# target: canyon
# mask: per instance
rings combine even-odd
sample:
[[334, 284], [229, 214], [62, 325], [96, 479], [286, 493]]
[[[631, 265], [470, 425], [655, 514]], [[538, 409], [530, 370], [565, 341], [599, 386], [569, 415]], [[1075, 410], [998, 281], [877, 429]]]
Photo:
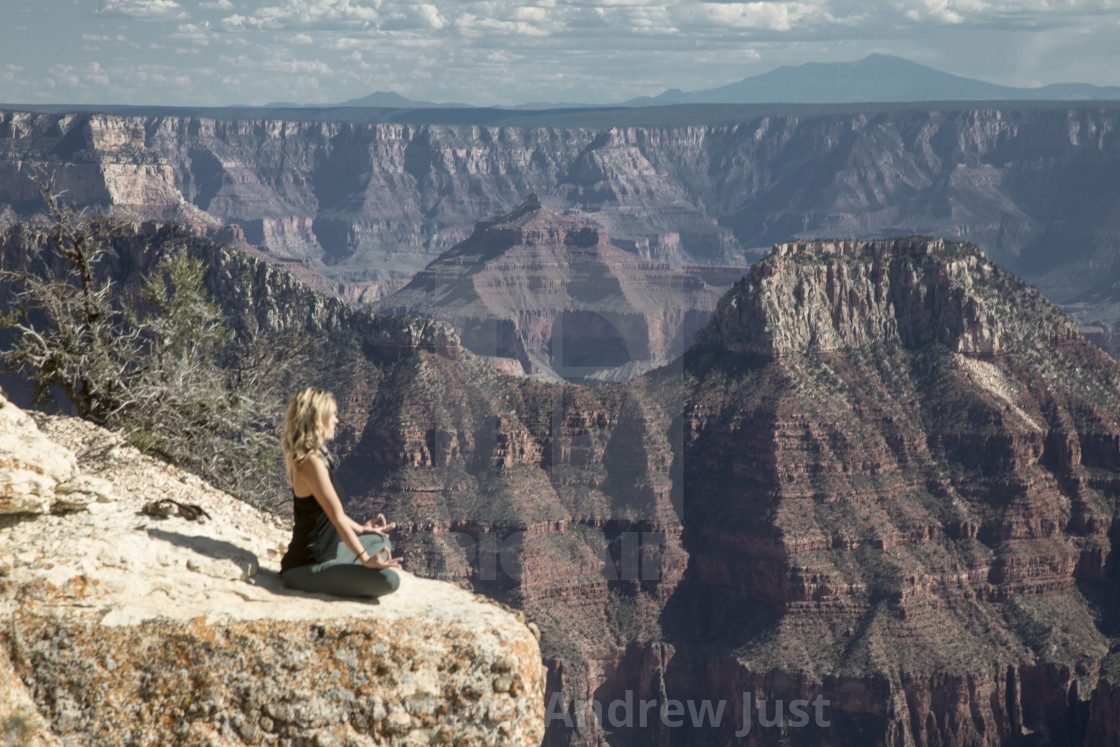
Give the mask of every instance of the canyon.
[[666, 107], [630, 112], [476, 113], [473, 124], [330, 121], [261, 118], [228, 110], [218, 119], [173, 112], [129, 117], [92, 113], [0, 112], [0, 224], [29, 219], [40, 210], [37, 192], [26, 176], [38, 169], [51, 172], [76, 206], [99, 206], [136, 220], [175, 220], [220, 239], [262, 248], [276, 263], [309, 263], [327, 290], [368, 303], [399, 288], [447, 249], [468, 238], [479, 218], [508, 214], [532, 193], [553, 213], [571, 215], [606, 231], [614, 244], [643, 258], [668, 263], [745, 265], [761, 256], [772, 244], [798, 237], [870, 238], [901, 234], [923, 234], [968, 241], [1075, 313], [1083, 323], [1111, 326], [1119, 317], [1113, 295], [1120, 191], [1117, 105], [1028, 102], [838, 106]]
[[[383, 512], [399, 524], [393, 538], [412, 574], [465, 586], [520, 611], [541, 631], [546, 744], [730, 743], [741, 724], [752, 722], [749, 744], [1069, 744], [1086, 737], [1115, 741], [1116, 564], [1112, 550], [1120, 488], [1120, 365], [1078, 334], [1076, 321], [969, 245], [919, 237], [872, 241], [801, 241], [777, 246], [726, 293], [684, 357], [623, 384], [593, 387], [507, 375], [464, 347], [448, 321], [372, 314], [309, 289], [285, 269], [170, 226], [149, 225], [116, 240], [120, 284], [166, 251], [185, 251], [205, 261], [208, 285], [234, 320], [249, 311], [263, 324], [313, 334], [309, 380], [339, 395], [338, 476], [356, 519]], [[597, 724], [591, 707], [627, 702], [718, 701], [726, 705], [722, 724], [680, 729], [672, 719]], [[823, 720], [765, 728], [762, 707], [821, 702]], [[19, 258], [21, 232], [14, 230], [0, 246], [3, 263]]]
[[593, 388], [502, 378], [471, 358], [422, 354], [406, 377], [380, 381], [379, 391], [351, 393], [344, 474], [355, 504], [387, 511], [401, 523], [405, 554], [421, 574], [468, 581], [475, 589], [519, 607], [541, 626], [552, 707], [546, 744], [732, 743], [735, 726], [676, 728], [662, 721], [598, 725], [588, 712], [594, 702], [718, 700], [728, 706], [727, 720], [744, 724], [747, 693], [769, 702], [828, 702], [828, 723], [756, 729], [749, 744], [1070, 744], [1093, 732], [1110, 743], [1116, 609], [1113, 543], [1120, 462], [1120, 366], [1078, 334], [1075, 321], [969, 245], [921, 237], [867, 242], [803, 241], [778, 246], [726, 295], [683, 359], [623, 385]]
[[[1114, 542], [1120, 486], [1120, 367], [1078, 333], [1079, 321], [1112, 330], [1116, 186], [1114, 108], [1001, 104], [994, 107], [888, 107], [871, 114], [770, 114], [746, 122], [665, 127], [526, 127], [243, 121], [8, 113], [1, 116], [4, 222], [35, 218], [34, 194], [18, 185], [33, 166], [50, 168], [79, 204], [106, 205], [138, 226], [117, 250], [122, 283], [167, 249], [204, 257], [209, 286], [234, 320], [248, 311], [264, 326], [313, 334], [309, 378], [340, 396], [339, 477], [358, 517], [382, 511], [399, 523], [397, 543], [411, 572], [459, 584], [516, 608], [539, 627], [547, 674], [545, 744], [729, 744], [755, 704], [828, 702], [824, 721], [754, 728], [746, 744], [998, 745], [1116, 742], [1117, 618]], [[566, 238], [536, 244], [554, 252], [578, 235], [675, 284], [693, 264], [755, 263], [713, 308], [683, 355], [625, 383], [595, 387], [521, 377], [470, 350], [464, 320], [485, 302], [472, 284], [471, 236], [506, 230], [522, 254], [495, 276], [535, 283], [526, 227]], [[589, 708], [627, 700], [724, 702], [725, 722], [700, 729], [671, 726], [656, 714], [645, 724], [597, 724]], [[301, 277], [333, 295], [371, 305], [427, 283], [463, 295], [449, 322], [370, 312], [311, 290]], [[11, 231], [0, 244], [0, 267], [17, 260], [23, 238]], [[1011, 267], [1078, 314], [1076, 321], [1000, 265]], [[533, 362], [524, 340], [492, 351]], [[241, 249], [202, 239], [165, 221], [181, 223]], [[897, 232], [946, 236], [869, 239]]]

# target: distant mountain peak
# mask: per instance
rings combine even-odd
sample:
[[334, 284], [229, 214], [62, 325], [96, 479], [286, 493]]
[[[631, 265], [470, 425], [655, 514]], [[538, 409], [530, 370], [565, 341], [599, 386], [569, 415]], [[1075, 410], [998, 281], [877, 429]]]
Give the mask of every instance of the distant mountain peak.
[[393, 91], [378, 91], [363, 97], [348, 100], [335, 105], [339, 107], [350, 107], [359, 108], [364, 107], [394, 109], [433, 109], [446, 108], [450, 109], [469, 108], [474, 108], [473, 105], [461, 103], [443, 102], [439, 103], [421, 100], [413, 100]]
[[1037, 88], [1020, 88], [995, 84], [943, 72], [907, 59], [883, 53], [874, 53], [855, 61], [826, 63], [810, 62], [794, 66], [782, 66], [768, 72], [715, 88], [690, 92], [671, 89], [655, 97], [641, 97], [624, 103], [631, 106], [694, 104], [737, 104], [792, 103], [810, 104], [906, 101], [1025, 100], [1114, 100], [1120, 97], [1120, 88], [1091, 86], [1086, 84], [1060, 84]]

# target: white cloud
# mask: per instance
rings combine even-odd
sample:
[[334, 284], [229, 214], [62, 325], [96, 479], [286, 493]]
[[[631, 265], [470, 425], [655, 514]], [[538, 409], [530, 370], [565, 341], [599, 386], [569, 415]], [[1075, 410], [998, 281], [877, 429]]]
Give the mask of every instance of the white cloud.
[[749, 28], [778, 31], [788, 31], [795, 25], [807, 20], [824, 20], [820, 8], [806, 3], [750, 2], [746, 3], [699, 3], [694, 10], [703, 20], [722, 27], [741, 28]]
[[513, 15], [514, 19], [538, 23], [545, 23], [548, 19], [548, 11], [544, 8], [536, 6], [520, 6], [514, 10]]
[[47, 83], [51, 88], [58, 86], [80, 87], [87, 89], [97, 86], [107, 86], [110, 82], [110, 77], [107, 71], [98, 62], [94, 61], [84, 68], [58, 63], [49, 67]]
[[107, 72], [117, 87], [134, 90], [145, 87], [186, 89], [193, 85], [192, 77], [178, 68], [165, 65], [145, 64], [134, 67], [124, 66], [114, 66]]
[[103, 0], [97, 12], [99, 15], [112, 16], [121, 16], [144, 21], [166, 21], [187, 19], [188, 15], [175, 0]]
[[211, 1], [205, 1], [200, 3], [199, 6], [202, 9], [217, 10], [229, 11], [234, 9], [233, 3], [229, 0], [215, 0]]
[[288, 0], [283, 6], [271, 5], [263, 6], [247, 15], [235, 14], [223, 20], [223, 26], [230, 30], [239, 31], [249, 29], [271, 30], [292, 29], [306, 29], [318, 26], [339, 28], [352, 27], [364, 28], [377, 23], [381, 17], [378, 10], [382, 0]]
[[893, 7], [910, 23], [936, 22], [934, 23], [984, 25], [995, 28], [1013, 28], [1020, 27], [1040, 29], [1061, 26], [1081, 26], [1095, 23], [1094, 18], [1104, 15], [1117, 16], [1120, 12], [1120, 4], [1115, 0], [894, 0]]
[[213, 39], [214, 35], [209, 21], [204, 21], [198, 24], [180, 24], [176, 32], [169, 35], [169, 38], [205, 46], [209, 45]]
[[416, 6], [418, 14], [429, 27], [433, 29], [442, 29], [446, 24], [438, 9], [433, 5], [429, 3], [421, 3]]
[[223, 56], [219, 58], [223, 65], [232, 66], [246, 70], [295, 75], [305, 75], [326, 76], [332, 73], [331, 67], [323, 61], [317, 60], [301, 60], [277, 55], [269, 57], [261, 57], [246, 55], [240, 55], [236, 57]]
[[110, 80], [109, 76], [96, 60], [89, 67], [82, 75], [84, 83], [103, 86], [109, 85]]

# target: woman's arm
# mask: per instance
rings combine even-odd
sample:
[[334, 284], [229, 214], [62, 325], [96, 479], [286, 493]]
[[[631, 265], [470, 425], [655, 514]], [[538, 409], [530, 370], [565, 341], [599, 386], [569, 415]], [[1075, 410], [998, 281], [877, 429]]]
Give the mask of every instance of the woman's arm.
[[361, 526], [353, 521], [345, 512], [331, 481], [327, 468], [319, 458], [306, 458], [298, 468], [299, 474], [323, 509], [344, 543], [360, 560], [363, 566], [380, 569], [400, 566], [400, 559], [391, 557], [387, 550], [383, 550], [375, 556], [370, 556], [360, 542], [357, 529], [365, 527], [369, 530], [381, 534], [392, 526], [384, 525], [384, 517], [375, 530], [371, 522]]

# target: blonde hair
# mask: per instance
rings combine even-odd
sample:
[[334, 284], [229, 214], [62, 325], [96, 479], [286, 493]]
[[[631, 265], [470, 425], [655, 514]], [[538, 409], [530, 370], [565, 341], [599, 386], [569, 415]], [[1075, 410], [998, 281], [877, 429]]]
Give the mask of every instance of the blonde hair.
[[337, 414], [337, 404], [333, 394], [313, 387], [308, 387], [292, 395], [289, 401], [281, 445], [289, 480], [293, 480], [297, 469], [303, 461], [320, 450], [326, 440], [327, 427], [325, 423]]

